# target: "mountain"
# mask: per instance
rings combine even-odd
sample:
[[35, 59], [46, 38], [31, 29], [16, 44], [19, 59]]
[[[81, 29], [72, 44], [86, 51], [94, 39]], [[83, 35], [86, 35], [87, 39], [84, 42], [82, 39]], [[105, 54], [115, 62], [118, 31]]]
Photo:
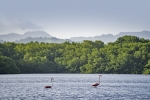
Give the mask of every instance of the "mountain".
[[115, 39], [114, 35], [110, 34], [105, 35], [98, 36], [90, 37], [73, 37], [69, 39], [76, 42], [80, 42], [84, 40], [90, 40], [95, 41], [96, 40], [100, 40], [104, 42], [110, 42], [115, 41]]
[[140, 32], [121, 32], [115, 36], [116, 38], [121, 37], [125, 35], [129, 35], [136, 36], [141, 38], [150, 39], [150, 32], [148, 31], [144, 31]]
[[8, 34], [0, 35], [0, 40], [14, 42], [12, 41], [18, 40], [22, 38], [22, 35], [20, 35], [15, 33], [12, 33]]
[[49, 37], [47, 38], [53, 37], [47, 33], [43, 31], [29, 31], [27, 32], [22, 35], [16, 33], [12, 33], [3, 35], [0, 35], [0, 40], [12, 42], [23, 39], [30, 37], [34, 38], [37, 37]]
[[0, 43], [3, 43], [5, 41], [1, 40], [0, 39]]
[[33, 37], [29, 37], [27, 38], [15, 41], [17, 43], [27, 43], [33, 41], [34, 42], [38, 41], [40, 44], [40, 42], [51, 43], [62, 43], [66, 41], [71, 42], [69, 39], [60, 39], [53, 37], [48, 38], [50, 37], [37, 37], [31, 38]]
[[43, 31], [29, 31], [25, 33], [24, 32], [24, 36], [23, 34], [24, 38], [30, 37], [34, 37], [32, 38], [37, 37], [50, 37], [48, 38], [53, 37], [47, 33]]
[[88, 37], [72, 37], [68, 39], [59, 39], [50, 35], [47, 33], [43, 31], [31, 31], [27, 32], [22, 35], [14, 33], [7, 34], [5, 35], [0, 35], [0, 42], [8, 41], [13, 42], [22, 43], [26, 43], [32, 41], [44, 42], [53, 43], [61, 43], [67, 41], [72, 42], [70, 41], [78, 42], [82, 42], [84, 40], [93, 40], [91, 41], [100, 40], [104, 42], [104, 43], [113, 42], [117, 40], [117, 38], [127, 35], [137, 36], [137, 37], [146, 39], [150, 39], [150, 33], [149, 31], [133, 32], [120, 32], [119, 34], [115, 35], [110, 34], [104, 35], [104, 34], [100, 36]]
[[119, 34], [115, 35], [110, 34], [98, 36], [90, 37], [72, 37], [68, 40], [71, 40], [77, 42], [82, 42], [84, 40], [93, 40], [91, 41], [100, 40], [104, 42], [104, 43], [113, 42], [117, 40], [117, 38], [127, 35], [136, 36], [140, 38], [149, 39], [150, 39], [150, 32], [148, 31], [144, 31], [140, 32], [120, 32]]

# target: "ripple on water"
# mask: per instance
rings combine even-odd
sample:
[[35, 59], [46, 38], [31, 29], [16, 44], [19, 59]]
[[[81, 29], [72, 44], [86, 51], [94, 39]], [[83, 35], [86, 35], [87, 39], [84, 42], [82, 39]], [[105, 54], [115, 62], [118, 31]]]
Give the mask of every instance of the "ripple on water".
[[[140, 100], [149, 100], [150, 96], [150, 84], [149, 86], [150, 81], [150, 77], [149, 75], [145, 76], [141, 75], [110, 75], [104, 74], [101, 78], [101, 82], [99, 86], [95, 88], [90, 85], [98, 81], [98, 75], [96, 74], [26, 74], [19, 74], [17, 75], [1, 75], [0, 78], [0, 91], [0, 100], [101, 100], [99, 99], [106, 100], [110, 99], [121, 100], [133, 99]], [[45, 89], [44, 86], [47, 85], [51, 85], [50, 80], [51, 77], [55, 78], [54, 79], [54, 85], [52, 89]]]

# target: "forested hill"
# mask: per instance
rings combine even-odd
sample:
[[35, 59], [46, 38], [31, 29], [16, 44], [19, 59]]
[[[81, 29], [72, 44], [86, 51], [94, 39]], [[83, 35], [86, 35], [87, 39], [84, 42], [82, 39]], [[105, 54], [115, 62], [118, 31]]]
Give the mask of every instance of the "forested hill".
[[122, 36], [124, 37], [119, 37], [116, 41], [105, 44], [101, 41], [100, 40], [95, 41], [85, 40], [84, 41], [80, 43], [76, 42], [69, 42], [59, 43], [30, 42], [25, 44], [21, 43], [8, 42], [0, 43], [0, 74], [4, 74], [25, 73], [106, 73], [125, 74], [150, 74], [150, 40], [147, 40], [143, 38], [139, 38], [135, 36]]
[[10, 33], [8, 34], [0, 35], [0, 40], [12, 42], [18, 41], [16, 42], [20, 41], [18, 40], [29, 38], [27, 37], [33, 38], [42, 37], [40, 38], [44, 37], [51, 38], [52, 36], [47, 33], [43, 31], [30, 31], [26, 32], [24, 34]]
[[47, 38], [49, 37], [37, 37], [33, 38], [31, 37], [27, 37], [29, 38], [22, 39], [18, 41], [15, 41], [15, 43], [28, 43], [32, 41], [34, 42], [38, 41], [39, 43], [43, 42], [48, 43], [59, 43], [68, 42], [72, 42], [70, 40], [66, 39], [60, 39], [53, 37]]
[[118, 34], [117, 35], [109, 34], [106, 35], [104, 34], [100, 36], [88, 37], [73, 37], [69, 39], [69, 40], [77, 42], [80, 42], [84, 40], [93, 40], [91, 41], [99, 40], [103, 41], [105, 44], [109, 42], [113, 42], [117, 40], [117, 38], [127, 35], [136, 36], [141, 38], [150, 39], [150, 32], [148, 31], [144, 31], [140, 32], [121, 32]]
[[106, 35], [104, 34], [100, 36], [88, 37], [72, 37], [68, 39], [62, 39], [55, 37], [54, 37], [43, 31], [28, 31], [30, 32], [26, 32], [22, 35], [14, 33], [7, 34], [3, 35], [0, 35], [0, 42], [8, 41], [9, 42], [23, 43], [27, 43], [32, 41], [36, 42], [34, 41], [49, 43], [61, 43], [67, 41], [79, 42], [83, 42], [85, 40], [90, 40], [94, 41], [96, 40], [100, 40], [104, 42], [106, 45], [109, 42], [114, 42], [118, 39], [117, 38], [127, 35], [135, 36], [146, 39], [150, 39], [150, 33], [149, 31], [135, 32], [121, 32], [118, 34], [117, 35], [109, 34]]

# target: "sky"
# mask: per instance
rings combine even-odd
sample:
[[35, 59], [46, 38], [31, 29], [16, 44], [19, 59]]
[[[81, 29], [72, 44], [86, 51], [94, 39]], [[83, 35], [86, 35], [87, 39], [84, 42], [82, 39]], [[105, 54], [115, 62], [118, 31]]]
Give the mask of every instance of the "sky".
[[146, 31], [150, 31], [150, 0], [0, 0], [0, 35], [2, 34], [15, 33], [22, 34], [28, 31], [44, 31], [48, 33], [52, 36], [59, 38], [66, 38], [83, 36], [87, 37], [92, 36], [99, 36], [103, 34], [112, 34], [116, 35], [120, 32], [133, 32]]

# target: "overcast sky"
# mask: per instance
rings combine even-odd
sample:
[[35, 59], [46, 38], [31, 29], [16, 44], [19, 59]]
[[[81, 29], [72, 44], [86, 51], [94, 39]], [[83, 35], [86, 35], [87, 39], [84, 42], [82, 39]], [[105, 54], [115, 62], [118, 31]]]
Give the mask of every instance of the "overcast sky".
[[129, 32], [141, 31], [145, 30], [150, 31], [150, 0], [0, 0], [0, 34], [17, 33], [22, 34], [27, 31], [44, 31], [48, 33], [53, 36], [60, 38], [68, 38], [78, 36], [93, 36], [105, 34], [117, 34], [120, 32]]

